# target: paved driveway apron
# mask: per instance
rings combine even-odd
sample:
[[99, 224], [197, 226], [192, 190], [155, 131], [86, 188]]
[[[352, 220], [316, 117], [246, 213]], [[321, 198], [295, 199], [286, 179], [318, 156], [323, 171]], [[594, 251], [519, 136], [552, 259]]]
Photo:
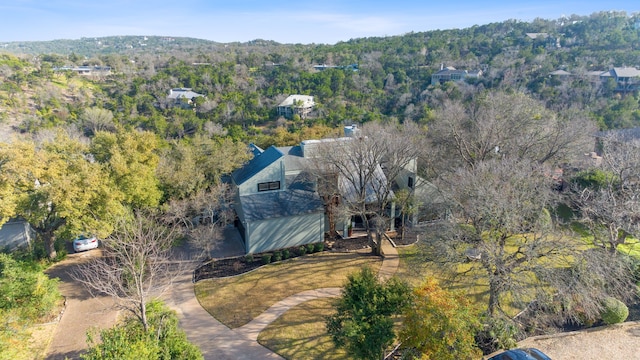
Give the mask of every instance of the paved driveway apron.
[[61, 282], [59, 288], [61, 293], [66, 299], [66, 307], [57, 326], [51, 343], [48, 349], [47, 360], [77, 359], [87, 348], [87, 331], [92, 328], [104, 329], [114, 326], [119, 312], [114, 308], [112, 298], [103, 296], [93, 298], [86, 289], [71, 278], [70, 273], [79, 264], [92, 256], [96, 256], [99, 251], [93, 251], [71, 255], [64, 261], [55, 265], [46, 271], [53, 278], [59, 278]]

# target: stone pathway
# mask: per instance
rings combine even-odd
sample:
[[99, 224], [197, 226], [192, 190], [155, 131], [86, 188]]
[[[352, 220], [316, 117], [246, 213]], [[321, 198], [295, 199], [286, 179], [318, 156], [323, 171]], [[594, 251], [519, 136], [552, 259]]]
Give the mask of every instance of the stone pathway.
[[[341, 288], [325, 288], [305, 291], [289, 297], [278, 302], [247, 324], [237, 329], [230, 329], [215, 319], [201, 307], [195, 295], [190, 274], [182, 277], [176, 284], [167, 303], [178, 313], [181, 326], [185, 331], [189, 340], [199, 347], [206, 359], [236, 360], [283, 359], [281, 357], [258, 343], [257, 339], [260, 332], [279, 317], [291, 308], [305, 302], [316, 299], [341, 296]], [[399, 265], [399, 257], [397, 251], [386, 239], [382, 247], [384, 259], [378, 273], [380, 279], [385, 280], [394, 275]]]

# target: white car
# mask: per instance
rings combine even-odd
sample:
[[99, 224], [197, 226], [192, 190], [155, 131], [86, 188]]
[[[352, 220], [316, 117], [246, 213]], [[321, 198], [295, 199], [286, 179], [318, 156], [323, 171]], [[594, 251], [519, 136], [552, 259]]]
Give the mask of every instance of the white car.
[[87, 236], [82, 235], [73, 240], [73, 248], [75, 252], [77, 252], [89, 250], [94, 249], [98, 247], [98, 241], [96, 237], [94, 236], [87, 237]]

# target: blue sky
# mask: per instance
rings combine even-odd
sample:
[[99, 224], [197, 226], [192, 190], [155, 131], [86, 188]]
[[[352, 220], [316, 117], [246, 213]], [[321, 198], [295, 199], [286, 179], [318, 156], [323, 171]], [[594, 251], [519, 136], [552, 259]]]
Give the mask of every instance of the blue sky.
[[586, 15], [600, 11], [625, 11], [629, 14], [640, 12], [639, 0], [581, 1], [545, 0], [513, 1], [483, 0], [436, 1], [426, 0], [371, 0], [273, 1], [241, 0], [192, 0], [188, 1], [142, 0], [0, 0], [0, 42], [69, 39], [118, 35], [153, 35], [193, 37], [221, 42], [246, 41], [256, 39], [272, 40], [283, 43], [321, 43], [332, 44], [354, 38], [399, 35], [412, 31], [416, 32], [440, 29], [463, 28], [511, 19], [530, 21], [536, 18], [557, 19], [564, 15]]

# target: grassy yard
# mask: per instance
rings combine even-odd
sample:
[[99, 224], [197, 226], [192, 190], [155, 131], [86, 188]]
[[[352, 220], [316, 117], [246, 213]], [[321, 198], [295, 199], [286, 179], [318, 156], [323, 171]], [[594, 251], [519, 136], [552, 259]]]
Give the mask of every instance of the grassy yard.
[[[288, 359], [297, 359], [301, 358], [313, 360], [318, 359], [349, 359], [344, 351], [335, 347], [326, 331], [324, 319], [335, 312], [332, 305], [333, 299], [320, 299], [301, 304], [289, 310], [260, 333], [258, 340], [261, 344]], [[413, 285], [421, 284], [427, 274], [435, 273], [437, 269], [421, 260], [415, 245], [398, 249], [401, 260], [397, 275]]]
[[237, 328], [247, 323], [266, 310], [275, 303], [297, 293], [307, 290], [330, 287], [340, 287], [344, 285], [348, 274], [359, 270], [364, 266], [369, 266], [377, 272], [382, 262], [381, 258], [357, 253], [339, 253], [323, 252], [276, 263], [265, 266], [253, 272], [231, 278], [203, 280], [195, 284], [196, 295], [202, 307], [218, 320], [231, 328]]
[[349, 359], [343, 349], [336, 349], [330, 337], [326, 332], [324, 319], [335, 312], [333, 305], [334, 299], [319, 299], [303, 303], [289, 310], [259, 334], [258, 342], [287, 359], [303, 359], [315, 360], [326, 359], [330, 360]]

